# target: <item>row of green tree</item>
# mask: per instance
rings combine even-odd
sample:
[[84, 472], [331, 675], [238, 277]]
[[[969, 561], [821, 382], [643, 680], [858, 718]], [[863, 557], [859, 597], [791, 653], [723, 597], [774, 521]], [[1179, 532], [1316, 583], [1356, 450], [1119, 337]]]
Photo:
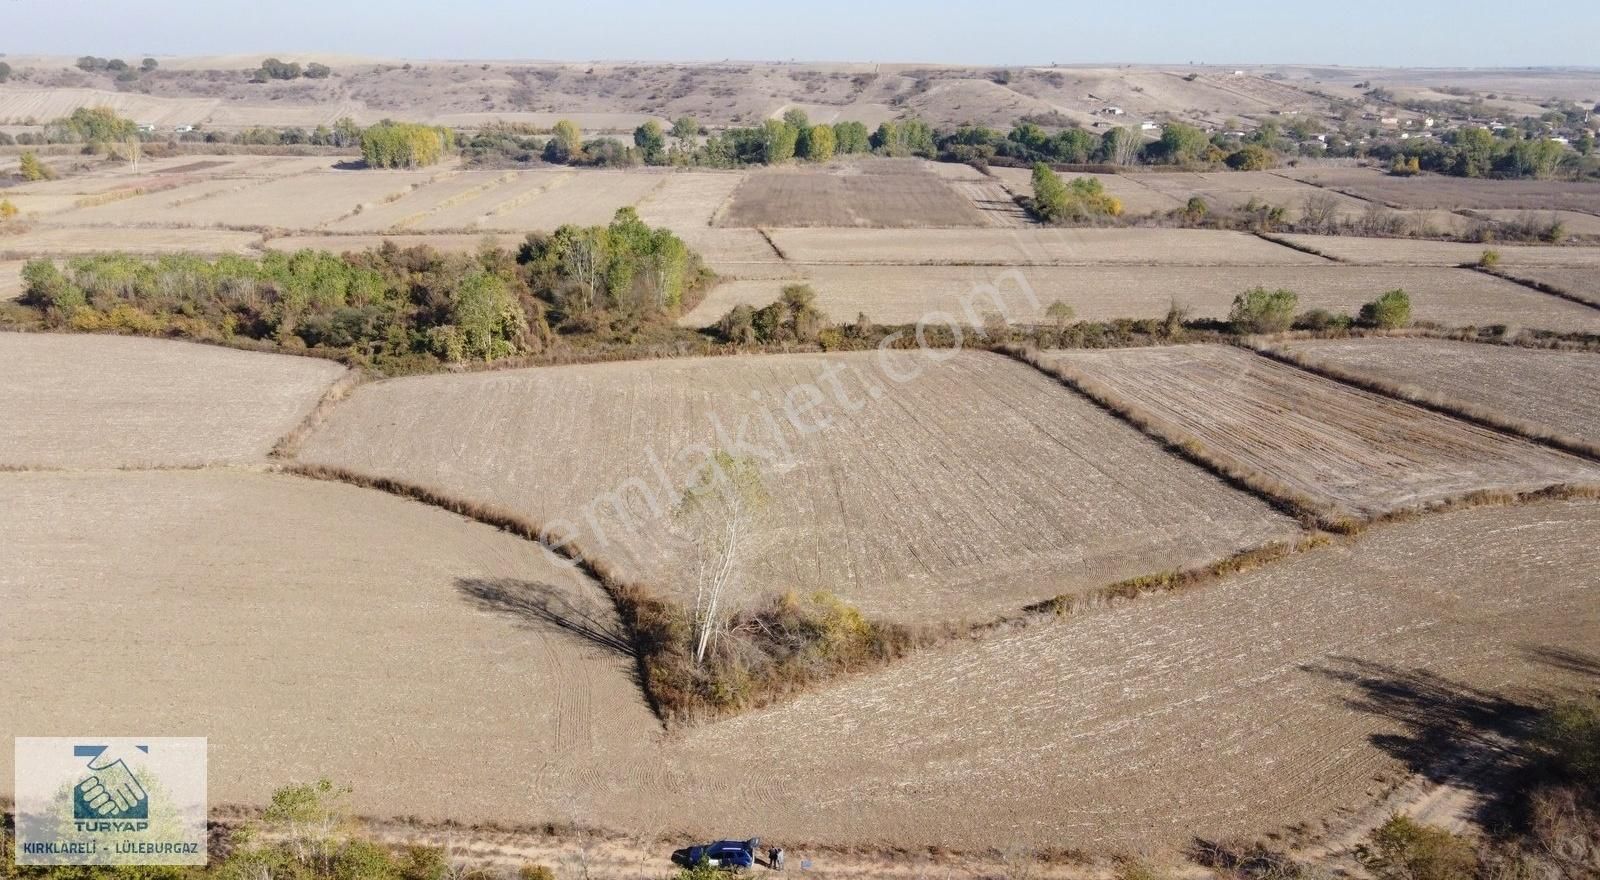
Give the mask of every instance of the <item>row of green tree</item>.
[[1461, 177], [1552, 178], [1572, 153], [1560, 142], [1547, 138], [1527, 138], [1516, 128], [1508, 128], [1499, 133], [1480, 127], [1464, 127], [1448, 133], [1441, 140], [1413, 139], [1375, 147], [1370, 155], [1390, 163], [1392, 172], [1403, 175], [1428, 171]]
[[80, 330], [181, 336], [222, 341], [240, 337], [291, 350], [306, 349], [395, 372], [428, 369], [445, 362], [483, 361], [542, 352], [562, 337], [580, 337], [611, 329], [628, 334], [644, 324], [668, 325], [710, 280], [698, 256], [670, 231], [646, 226], [630, 208], [623, 208], [607, 227], [563, 226], [550, 235], [531, 234], [516, 252], [486, 245], [477, 254], [443, 254], [426, 247], [402, 249], [392, 245], [342, 256], [316, 251], [208, 258], [185, 254], [150, 259], [121, 254], [86, 256], [64, 263], [38, 259], [25, 264], [23, 306], [33, 309], [43, 324]]
[[631, 144], [609, 137], [587, 139], [573, 122], [562, 120], [547, 133], [521, 126], [502, 124], [484, 128], [462, 146], [465, 156], [475, 164], [546, 162], [556, 164], [607, 166], [648, 165], [725, 168], [777, 164], [792, 161], [826, 162], [839, 155], [936, 156], [934, 129], [917, 119], [884, 123], [871, 131], [861, 122], [845, 121], [829, 124], [813, 124], [803, 110], [791, 109], [778, 119], [770, 119], [757, 126], [708, 131], [691, 117], [680, 117], [669, 128], [652, 119], [635, 128]]

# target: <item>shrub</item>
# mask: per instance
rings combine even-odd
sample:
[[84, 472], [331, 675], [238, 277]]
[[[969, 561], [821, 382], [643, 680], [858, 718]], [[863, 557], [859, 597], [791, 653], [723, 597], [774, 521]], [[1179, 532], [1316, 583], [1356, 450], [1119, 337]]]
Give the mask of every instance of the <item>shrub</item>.
[[1362, 306], [1359, 316], [1361, 322], [1369, 326], [1385, 329], [1393, 329], [1408, 326], [1411, 322], [1411, 302], [1407, 293], [1402, 289], [1396, 289], [1385, 293], [1375, 300]]
[[40, 162], [35, 153], [29, 151], [21, 154], [19, 168], [22, 179], [29, 182], [54, 179], [55, 175], [54, 170]]
[[1098, 179], [1084, 177], [1076, 178], [1067, 185], [1047, 164], [1035, 163], [1032, 177], [1033, 195], [1031, 208], [1037, 218], [1045, 222], [1081, 221], [1094, 217], [1119, 216], [1124, 212], [1121, 201], [1106, 194]]
[[1379, 880], [1465, 880], [1477, 874], [1478, 860], [1472, 844], [1464, 838], [1444, 830], [1421, 824], [1408, 817], [1396, 815], [1369, 835], [1368, 843], [1357, 848], [1357, 854], [1361, 864]]
[[9, 221], [18, 215], [19, 211], [15, 204], [7, 199], [0, 199], [0, 222]]
[[1272, 333], [1281, 332], [1291, 327], [1298, 303], [1298, 296], [1291, 291], [1282, 289], [1270, 291], [1263, 287], [1257, 287], [1235, 297], [1228, 319], [1237, 333]]
[[1535, 731], [1534, 742], [1544, 753], [1549, 763], [1556, 772], [1585, 789], [1600, 804], [1600, 702], [1589, 700], [1564, 704], [1548, 712], [1541, 720]]
[[1320, 331], [1347, 329], [1355, 322], [1347, 315], [1338, 315], [1327, 310], [1318, 308], [1309, 310], [1298, 315], [1294, 320], [1292, 328], [1297, 330]]
[[1233, 169], [1243, 171], [1267, 170], [1276, 166], [1277, 160], [1275, 155], [1268, 149], [1258, 144], [1248, 144], [1228, 156], [1225, 162]]
[[546, 865], [529, 863], [522, 866], [518, 871], [518, 880], [555, 880], [555, 872]]
[[385, 121], [371, 126], [363, 132], [361, 140], [362, 153], [367, 165], [376, 168], [411, 168], [433, 164], [441, 160], [454, 146], [454, 133], [446, 128], [410, 123], [400, 123]]
[[1046, 308], [1044, 313], [1058, 328], [1063, 327], [1075, 317], [1075, 311], [1071, 305], [1056, 299]]
[[1477, 264], [1481, 268], [1492, 269], [1498, 266], [1501, 258], [1499, 252], [1493, 249], [1489, 249], [1482, 252]]

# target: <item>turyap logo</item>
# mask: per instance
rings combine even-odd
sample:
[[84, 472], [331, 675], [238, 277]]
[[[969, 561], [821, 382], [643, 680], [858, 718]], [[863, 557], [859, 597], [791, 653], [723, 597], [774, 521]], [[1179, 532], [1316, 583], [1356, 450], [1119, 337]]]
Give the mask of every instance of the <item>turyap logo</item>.
[[[87, 774], [73, 789], [73, 812], [75, 820], [114, 820], [146, 822], [149, 817], [149, 796], [121, 754], [105, 745], [73, 745], [74, 758], [87, 758]], [[149, 754], [149, 745], [140, 744], [133, 747], [140, 753]]]
[[87, 736], [67, 737], [17, 737], [15, 754], [16, 830], [15, 856], [18, 865], [202, 865], [206, 863], [206, 742], [203, 738]]

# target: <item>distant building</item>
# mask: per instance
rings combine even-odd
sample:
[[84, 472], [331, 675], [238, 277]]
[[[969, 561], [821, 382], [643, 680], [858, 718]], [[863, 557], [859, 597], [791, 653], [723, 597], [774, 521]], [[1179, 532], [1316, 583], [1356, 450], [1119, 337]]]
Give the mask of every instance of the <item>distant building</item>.
[[1154, 121], [1143, 121], [1140, 125], [1141, 131], [1153, 131], [1158, 129], [1159, 127]]

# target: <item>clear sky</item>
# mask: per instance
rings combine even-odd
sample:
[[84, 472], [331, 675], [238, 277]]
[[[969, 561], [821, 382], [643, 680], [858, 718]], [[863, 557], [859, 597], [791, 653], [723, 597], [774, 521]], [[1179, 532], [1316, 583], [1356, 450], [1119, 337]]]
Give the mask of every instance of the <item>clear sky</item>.
[[15, 53], [125, 55], [300, 51], [421, 58], [717, 60], [789, 60], [906, 61], [990, 64], [1126, 62], [1281, 63], [1406, 66], [1600, 66], [1600, 0], [1545, 0], [1522, 7], [1499, 0], [1337, 0], [1330, 2], [1203, 0], [1100, 0], [1090, 3], [1043, 0], [941, 3], [934, 0], [682, 0], [653, 3], [558, 0], [26, 0], [1, 0], [0, 51]]

